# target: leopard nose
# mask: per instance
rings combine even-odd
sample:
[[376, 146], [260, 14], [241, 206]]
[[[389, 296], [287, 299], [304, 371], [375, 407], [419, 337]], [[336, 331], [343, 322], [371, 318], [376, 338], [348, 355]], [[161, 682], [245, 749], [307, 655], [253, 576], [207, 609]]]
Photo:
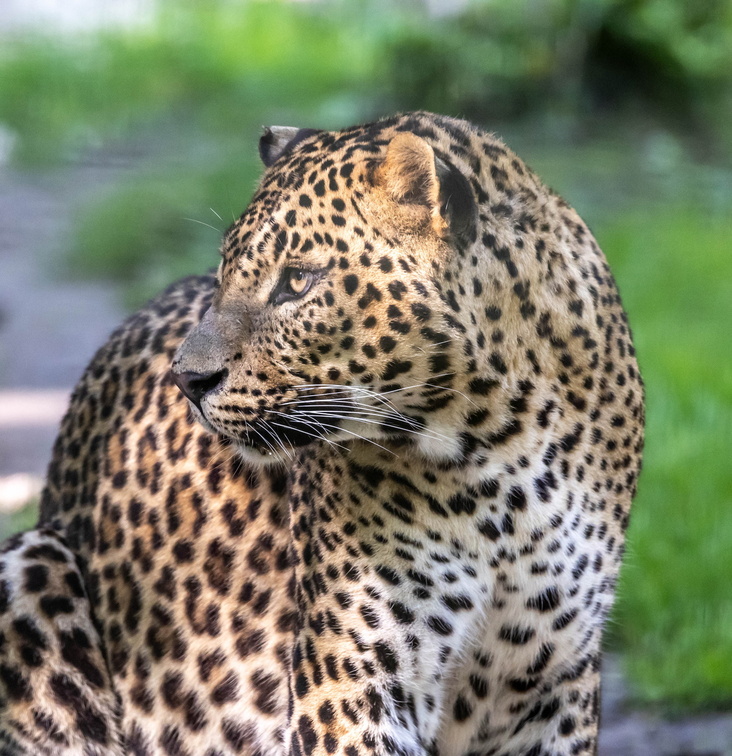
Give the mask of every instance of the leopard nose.
[[204, 396], [220, 387], [228, 374], [228, 370], [224, 369], [213, 373], [205, 374], [189, 371], [178, 373], [172, 371], [172, 376], [173, 380], [185, 396], [200, 409], [200, 403]]

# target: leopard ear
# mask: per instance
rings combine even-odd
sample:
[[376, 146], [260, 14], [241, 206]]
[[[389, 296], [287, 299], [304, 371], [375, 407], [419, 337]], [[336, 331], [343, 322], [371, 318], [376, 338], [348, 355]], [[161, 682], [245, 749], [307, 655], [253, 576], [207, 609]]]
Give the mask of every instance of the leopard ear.
[[454, 165], [449, 162], [438, 157], [436, 161], [436, 169], [440, 187], [439, 192], [440, 214], [446, 224], [446, 232], [453, 240], [462, 246], [468, 246], [476, 241], [478, 224], [478, 208], [475, 196], [469, 182], [463, 173]]
[[319, 132], [315, 129], [279, 126], [266, 127], [259, 141], [259, 152], [261, 160], [266, 167], [270, 167], [274, 162], [304, 139]]
[[439, 209], [439, 183], [436, 170], [434, 150], [425, 140], [409, 132], [404, 132], [396, 135], [387, 146], [385, 159], [378, 169], [377, 182], [386, 188], [394, 200], [399, 203], [424, 205], [434, 211]]
[[436, 233], [444, 238], [450, 238], [463, 244], [474, 241], [477, 207], [469, 183], [463, 174], [453, 165], [437, 156], [431, 146], [423, 139], [409, 132], [403, 132], [394, 137], [388, 145], [384, 161], [378, 168], [377, 182], [386, 188], [394, 199], [400, 203], [424, 205], [429, 209], [432, 227]]

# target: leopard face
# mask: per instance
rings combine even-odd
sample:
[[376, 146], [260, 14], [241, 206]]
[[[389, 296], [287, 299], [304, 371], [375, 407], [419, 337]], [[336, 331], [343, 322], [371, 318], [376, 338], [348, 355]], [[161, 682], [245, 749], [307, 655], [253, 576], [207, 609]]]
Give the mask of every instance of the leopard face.
[[463, 358], [458, 336], [462, 327], [444, 281], [455, 261], [476, 238], [477, 211], [473, 188], [448, 156], [413, 132], [385, 123], [369, 135], [358, 129], [335, 134], [322, 132], [292, 136], [267, 159], [272, 164], [249, 208], [225, 236], [218, 291], [210, 311], [177, 353], [173, 371], [205, 426], [235, 441], [244, 456], [253, 462], [285, 461], [293, 449], [322, 439], [335, 444], [353, 438], [407, 442], [438, 458], [456, 454], [460, 447], [459, 439], [445, 429], [458, 425], [450, 416], [467, 411], [455, 372]]

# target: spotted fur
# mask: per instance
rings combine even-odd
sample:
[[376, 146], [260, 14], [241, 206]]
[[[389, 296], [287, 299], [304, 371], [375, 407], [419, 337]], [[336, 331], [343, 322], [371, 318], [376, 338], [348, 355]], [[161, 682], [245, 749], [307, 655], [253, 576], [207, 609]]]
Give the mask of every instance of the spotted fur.
[[[218, 275], [177, 284], [124, 325], [97, 356], [76, 391], [59, 437], [42, 506], [42, 527], [24, 538], [58, 540], [66, 566], [39, 564], [51, 575], [74, 563], [82, 591], [63, 624], [26, 599], [29, 592], [19, 576], [33, 566], [27, 544], [9, 546], [0, 676], [6, 700], [1, 730], [19, 754], [47, 738], [32, 717], [46, 717], [66, 738], [86, 705], [107, 713], [105, 741], [69, 740], [59, 753], [364, 755], [443, 756], [567, 756], [596, 750], [601, 633], [612, 602], [643, 445], [643, 391], [626, 318], [604, 256], [582, 220], [497, 139], [462, 121], [416, 112], [340, 132], [271, 128], [259, 148], [267, 170], [249, 208], [225, 235]], [[46, 646], [34, 673], [11, 627], [21, 616], [33, 621]], [[79, 628], [89, 640], [84, 663], [63, 656], [59, 639]], [[61, 703], [46, 681], [73, 674], [80, 695]], [[20, 675], [33, 693], [21, 702], [7, 693]], [[60, 589], [56, 575], [37, 601]], [[195, 423], [173, 382], [187, 395]]]

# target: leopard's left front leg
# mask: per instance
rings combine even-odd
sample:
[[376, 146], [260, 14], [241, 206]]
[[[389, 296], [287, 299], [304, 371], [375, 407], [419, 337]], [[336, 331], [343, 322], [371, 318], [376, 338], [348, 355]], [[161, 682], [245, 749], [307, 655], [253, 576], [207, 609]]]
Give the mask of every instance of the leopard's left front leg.
[[293, 756], [424, 756], [433, 753], [451, 680], [475, 626], [475, 617], [482, 612], [480, 597], [487, 594], [480, 571], [474, 568], [476, 550], [440, 534], [445, 522], [431, 512], [423, 493], [417, 490], [394, 459], [389, 460], [395, 476], [360, 474], [357, 468], [372, 461], [371, 471], [379, 461], [374, 452], [359, 446], [348, 482], [338, 472], [349, 462], [336, 456], [302, 460], [291, 486], [291, 521], [299, 619], [294, 646], [290, 684], [289, 753]]
[[410, 685], [416, 676], [414, 661], [419, 653], [418, 647], [409, 648], [406, 640], [408, 624], [414, 620], [410, 609], [390, 595], [388, 582], [372, 570], [356, 541], [339, 537], [320, 520], [311, 500], [301, 507], [295, 494], [293, 530], [299, 616], [292, 656], [288, 740], [288, 753], [292, 756], [385, 756], [392, 753], [401, 756], [424, 756], [427, 752], [421, 733], [419, 717]]

